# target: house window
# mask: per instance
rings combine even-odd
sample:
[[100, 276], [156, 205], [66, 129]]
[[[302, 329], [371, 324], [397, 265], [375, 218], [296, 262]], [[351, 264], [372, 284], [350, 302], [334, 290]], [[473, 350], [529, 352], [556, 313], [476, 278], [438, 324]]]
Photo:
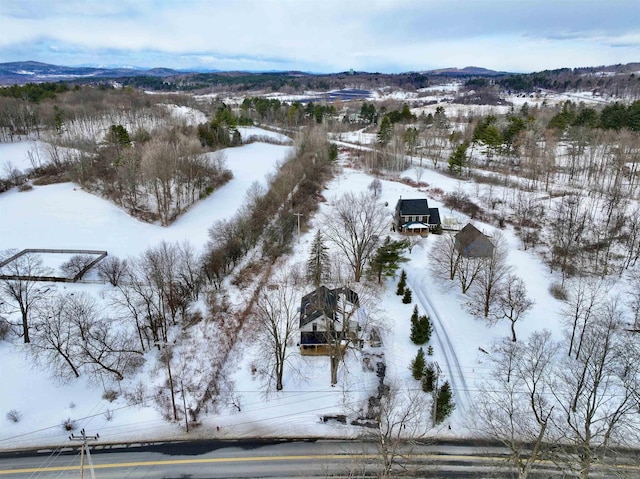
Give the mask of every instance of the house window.
[[314, 332], [316, 332], [318, 328], [317, 323], [313, 323], [312, 326], [313, 333]]

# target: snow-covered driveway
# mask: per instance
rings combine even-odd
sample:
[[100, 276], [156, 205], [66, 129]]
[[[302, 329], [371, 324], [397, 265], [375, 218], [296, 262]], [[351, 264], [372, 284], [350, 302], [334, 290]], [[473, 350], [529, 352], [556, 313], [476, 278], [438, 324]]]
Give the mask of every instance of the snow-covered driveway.
[[424, 279], [428, 273], [425, 269], [412, 266], [406, 266], [405, 270], [407, 274], [407, 283], [415, 296], [414, 301], [418, 302], [423, 311], [425, 311], [431, 320], [433, 330], [432, 341], [437, 345], [436, 356], [444, 359], [443, 372], [450, 382], [452, 389], [456, 394], [456, 406], [463, 411], [468, 411], [473, 402], [454, 347], [450, 339], [448, 328], [430, 298]]

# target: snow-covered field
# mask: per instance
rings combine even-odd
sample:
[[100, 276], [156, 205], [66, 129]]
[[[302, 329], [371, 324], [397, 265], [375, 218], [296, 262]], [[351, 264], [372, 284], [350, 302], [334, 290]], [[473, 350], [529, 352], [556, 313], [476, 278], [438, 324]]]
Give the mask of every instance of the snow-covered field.
[[22, 172], [33, 167], [28, 153], [42, 148], [45, 145], [41, 142], [33, 140], [27, 140], [25, 141], [10, 143], [0, 143], [0, 178], [4, 178], [7, 177], [10, 169], [17, 169]]
[[[319, 422], [322, 414], [344, 414], [345, 396], [365, 397], [376, 385], [376, 375], [364, 369], [355, 355], [349, 356], [346, 367], [341, 367], [339, 384], [332, 388], [329, 379], [329, 361], [327, 357], [298, 358], [295, 364], [301, 375], [286, 374], [284, 391], [265, 397], [259, 381], [251, 376], [251, 366], [258, 358], [250, 341], [244, 341], [233, 366], [234, 394], [240, 407], [230, 404], [217, 414], [202, 417], [202, 426], [186, 434], [180, 424], [169, 424], [151, 407], [128, 406], [118, 401], [110, 403], [101, 398], [103, 388], [80, 379], [67, 384], [56, 384], [42, 371], [32, 367], [24, 360], [23, 345], [0, 342], [0, 376], [3, 387], [0, 396], [0, 449], [35, 445], [65, 445], [68, 433], [59, 426], [68, 417], [91, 433], [98, 432], [104, 442], [186, 437], [325, 436], [350, 436], [361, 432], [351, 427]], [[198, 204], [167, 229], [137, 221], [112, 204], [87, 193], [70, 183], [36, 187], [32, 191], [19, 193], [14, 189], [0, 196], [0, 250], [11, 248], [60, 248], [101, 249], [120, 257], [134, 256], [161, 241], [188, 241], [200, 251], [207, 240], [207, 229], [216, 220], [232, 216], [241, 205], [244, 194], [254, 181], [262, 181], [288, 153], [291, 147], [255, 143], [226, 151], [226, 160], [235, 177], [232, 181]], [[421, 313], [428, 313], [434, 322], [435, 334], [431, 341], [435, 359], [452, 385], [457, 407], [450, 419], [433, 433], [456, 436], [472, 433], [469, 419], [478, 382], [487, 374], [479, 348], [488, 349], [495, 338], [509, 335], [508, 323], [499, 324], [491, 328], [470, 316], [465, 309], [463, 296], [457, 292], [445, 291], [429, 273], [429, 251], [438, 236], [429, 236], [422, 246], [415, 247], [405, 267]], [[387, 377], [407, 389], [419, 389], [419, 383], [411, 378], [409, 365], [418, 348], [409, 341], [410, 320], [413, 304], [403, 304], [395, 292], [396, 281], [388, 280], [375, 314], [382, 323]], [[546, 328], [559, 332], [558, 302], [549, 295], [547, 287], [551, 279], [544, 265], [531, 254], [518, 250], [518, 239], [508, 230], [505, 235], [511, 247], [509, 260], [518, 275], [527, 278], [527, 288], [536, 305], [528, 317], [516, 326], [523, 337], [535, 329]], [[324, 196], [330, 201], [321, 205], [321, 213], [327, 211], [332, 200], [347, 192], [366, 191], [372, 179], [369, 175], [345, 168], [331, 183]], [[424, 197], [423, 193], [399, 182], [382, 181], [381, 202], [387, 202], [390, 214], [399, 198]], [[425, 169], [422, 180], [445, 191], [465, 190], [473, 197], [476, 185], [458, 181]], [[289, 260], [291, 264], [305, 263], [318, 221], [314, 221], [312, 229], [301, 238]], [[109, 285], [66, 285], [66, 287], [100, 296]], [[464, 220], [430, 198], [430, 206], [440, 206], [443, 219], [455, 216], [457, 221]], [[9, 422], [4, 415], [13, 408], [23, 415], [18, 423]], [[20, 148], [14, 147], [11, 154], [19, 162]], [[488, 225], [475, 224], [487, 233], [494, 232]], [[404, 175], [412, 177], [416, 174], [412, 169]]]
[[243, 192], [255, 181], [264, 181], [266, 175], [274, 171], [278, 162], [284, 159], [291, 149], [290, 147], [259, 143], [225, 150], [226, 161], [234, 176], [231, 181], [197, 204], [168, 228], [143, 222], [131, 217], [123, 210], [109, 202], [86, 192], [72, 183], [66, 183], [37, 187], [27, 192], [18, 192], [15, 188], [0, 197], [0, 250], [12, 248], [50, 248], [106, 250], [111, 254], [124, 257], [134, 255], [161, 241], [180, 241], [187, 240], [200, 249], [207, 242], [207, 230], [215, 221], [232, 216], [242, 205]]

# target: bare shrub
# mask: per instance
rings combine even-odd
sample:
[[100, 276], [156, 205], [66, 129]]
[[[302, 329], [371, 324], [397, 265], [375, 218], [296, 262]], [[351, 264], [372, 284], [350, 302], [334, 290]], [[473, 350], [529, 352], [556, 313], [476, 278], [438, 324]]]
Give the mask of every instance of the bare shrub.
[[445, 196], [443, 202], [446, 207], [459, 211], [467, 215], [472, 219], [479, 219], [483, 217], [483, 212], [482, 208], [470, 200], [470, 198], [464, 192], [455, 192]]
[[22, 192], [29, 191], [33, 189], [33, 185], [30, 183], [25, 182], [18, 186], [18, 191]]
[[14, 423], [18, 423], [21, 419], [22, 417], [22, 413], [15, 409], [13, 409], [8, 412], [7, 412], [6, 416], [7, 420]]
[[568, 297], [567, 292], [563, 285], [559, 283], [554, 283], [550, 285], [549, 290], [550, 294], [556, 299], [563, 301], [566, 301]]
[[77, 427], [76, 421], [71, 419], [72, 418], [67, 418], [61, 423], [61, 427], [62, 427], [64, 431], [72, 431], [76, 429]]
[[242, 270], [237, 273], [236, 277], [232, 279], [232, 284], [241, 288], [245, 287], [249, 284], [256, 279], [259, 273], [264, 266], [259, 263], [254, 261], [247, 264]]
[[102, 395], [102, 399], [112, 402], [116, 400], [118, 398], [119, 394], [118, 392], [112, 389], [109, 389], [104, 391]]
[[132, 391], [125, 391], [124, 396], [128, 404], [144, 405], [146, 399], [147, 391], [146, 387], [143, 382], [139, 381], [134, 387]]

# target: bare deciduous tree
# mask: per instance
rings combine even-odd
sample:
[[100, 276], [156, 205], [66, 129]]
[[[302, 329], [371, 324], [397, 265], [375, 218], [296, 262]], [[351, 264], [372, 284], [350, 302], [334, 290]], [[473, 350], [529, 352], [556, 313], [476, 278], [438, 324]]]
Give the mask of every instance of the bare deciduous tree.
[[471, 310], [476, 314], [488, 318], [493, 307], [495, 307], [498, 296], [511, 269], [507, 262], [508, 246], [505, 239], [499, 234], [492, 236], [492, 242], [494, 246], [493, 256], [485, 259], [481, 259], [481, 266], [469, 291], [471, 299]]
[[68, 310], [65, 303], [69, 296], [53, 295], [45, 300], [40, 302], [35, 309], [34, 322], [34, 330], [32, 346], [29, 350], [37, 364], [49, 369], [55, 377], [63, 379], [80, 376], [80, 369], [82, 365], [76, 339], [77, 332], [67, 316]]
[[552, 391], [562, 413], [554, 418], [556, 430], [563, 434], [564, 443], [571, 445], [562, 458], [574, 472], [584, 479], [590, 477], [593, 466], [597, 462], [603, 468], [605, 457], [615, 462], [615, 454], [610, 448], [626, 446], [637, 440], [640, 429], [640, 417], [638, 413], [638, 391], [640, 387], [640, 356], [635, 338], [623, 326], [623, 312], [616, 300], [611, 300], [597, 312], [597, 318], [586, 325], [580, 352], [575, 356], [565, 356]]
[[456, 277], [460, 262], [461, 256], [455, 247], [455, 239], [453, 235], [448, 234], [444, 234], [437, 239], [437, 241], [431, 253], [431, 267], [434, 274], [438, 277], [452, 282]]
[[[1, 274], [14, 277], [17, 279], [0, 279], [0, 290], [6, 301], [13, 303], [21, 315], [22, 323], [22, 334], [25, 343], [30, 343], [29, 328], [29, 317], [31, 310], [38, 302], [43, 300], [51, 288], [51, 286], [35, 280], [33, 277], [46, 275], [50, 270], [44, 266], [40, 256], [32, 253], [26, 253], [14, 259], [0, 269]], [[14, 250], [7, 250], [1, 255], [2, 259], [7, 259], [18, 252]]]
[[378, 427], [367, 436], [376, 442], [381, 463], [380, 477], [395, 477], [407, 469], [403, 458], [412, 454], [413, 450], [412, 446], [418, 441], [426, 436], [430, 423], [430, 410], [428, 396], [419, 390], [404, 390], [392, 385], [386, 388], [386, 392], [381, 395], [377, 408], [376, 422]]
[[380, 193], [382, 189], [382, 185], [381, 181], [377, 178], [374, 178], [369, 185], [368, 188], [372, 193], [374, 197], [377, 197]]
[[102, 279], [109, 282], [113, 286], [118, 286], [120, 282], [128, 273], [128, 263], [126, 259], [122, 260], [119, 257], [109, 256], [97, 264], [98, 276]]
[[562, 313], [569, 330], [568, 355], [575, 354], [576, 358], [580, 353], [583, 338], [586, 331], [591, 322], [597, 314], [603, 303], [606, 288], [603, 280], [599, 278], [585, 277], [579, 277], [569, 283], [568, 290], [568, 297], [565, 303]]
[[326, 217], [327, 234], [330, 239], [344, 255], [353, 272], [355, 282], [359, 282], [364, 272], [365, 267], [376, 248], [385, 229], [389, 227], [390, 216], [381, 203], [372, 200], [371, 196], [365, 193], [358, 194], [348, 193], [336, 201], [332, 210]]
[[50, 368], [55, 376], [64, 379], [80, 376], [83, 371], [92, 379], [101, 378], [109, 378], [119, 381], [123, 379], [125, 374], [133, 371], [142, 364], [142, 352], [134, 346], [133, 330], [122, 323], [117, 325], [115, 320], [104, 317], [94, 298], [84, 293], [68, 293], [51, 297], [37, 305], [34, 326], [35, 331], [31, 351], [36, 361], [45, 367]]
[[256, 315], [260, 325], [259, 337], [260, 351], [260, 356], [270, 384], [274, 381], [277, 392], [283, 389], [283, 381], [285, 366], [292, 352], [290, 348], [298, 329], [298, 312], [299, 296], [297, 288], [287, 279], [289, 275], [285, 273], [276, 279], [273, 284], [267, 285], [258, 298], [256, 305]]
[[163, 242], [156, 247], [148, 249], [137, 259], [132, 261], [125, 281], [119, 283], [117, 292], [114, 298], [114, 303], [120, 306], [123, 317], [133, 319], [138, 330], [140, 340], [145, 349], [160, 341], [167, 341], [168, 328], [177, 324], [186, 317], [190, 306], [198, 297], [201, 287], [199, 262], [192, 248], [188, 243], [176, 244]]
[[480, 393], [477, 405], [477, 425], [482, 434], [502, 442], [512, 453], [507, 459], [517, 469], [519, 479], [527, 479], [534, 464], [544, 458], [546, 444], [553, 443], [553, 438], [549, 436], [550, 418], [555, 405], [547, 400], [550, 393], [551, 377], [555, 363], [558, 347], [552, 340], [549, 330], [532, 335], [524, 344], [507, 341], [500, 342], [489, 356], [490, 372], [490, 379], [479, 385]]
[[73, 256], [66, 262], [61, 265], [60, 268], [64, 274], [68, 274], [73, 278], [78, 274], [92, 262], [95, 258], [90, 255], [83, 255], [79, 254]]
[[511, 324], [512, 341], [516, 343], [515, 323], [533, 307], [534, 303], [531, 299], [527, 297], [526, 287], [523, 280], [515, 275], [509, 274], [506, 278], [502, 287], [498, 292], [496, 301], [497, 305], [497, 319], [507, 318]]

